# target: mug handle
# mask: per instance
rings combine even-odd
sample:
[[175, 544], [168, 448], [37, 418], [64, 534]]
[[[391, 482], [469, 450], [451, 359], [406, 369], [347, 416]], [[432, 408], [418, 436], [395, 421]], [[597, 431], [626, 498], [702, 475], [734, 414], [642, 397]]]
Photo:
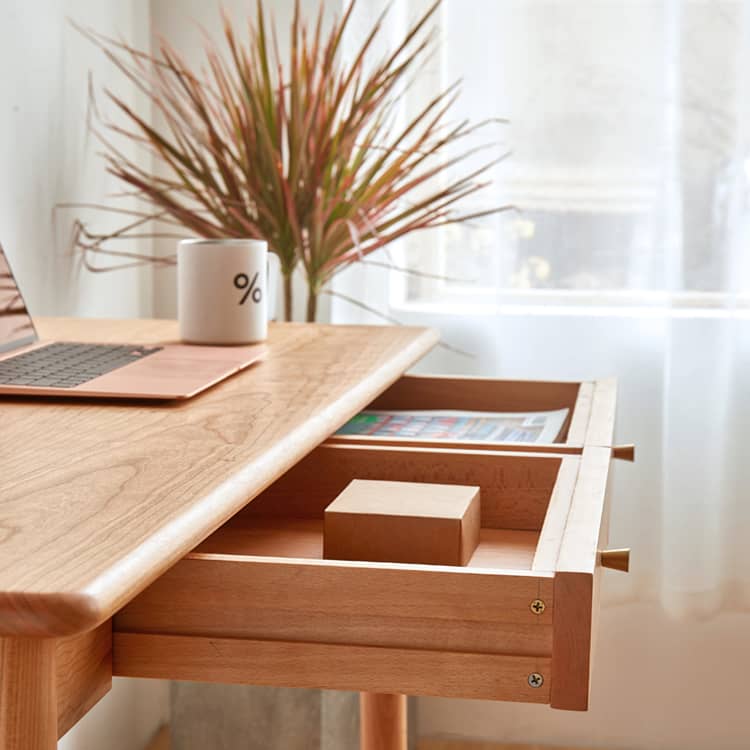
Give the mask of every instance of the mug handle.
[[276, 300], [278, 284], [280, 273], [280, 258], [274, 253], [269, 251], [267, 254], [267, 269], [266, 288], [267, 292], [266, 311], [268, 320], [276, 320]]

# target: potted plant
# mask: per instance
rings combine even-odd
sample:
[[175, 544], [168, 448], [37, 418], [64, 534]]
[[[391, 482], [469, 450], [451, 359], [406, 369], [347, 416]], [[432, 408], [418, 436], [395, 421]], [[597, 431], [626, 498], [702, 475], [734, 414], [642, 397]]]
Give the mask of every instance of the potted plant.
[[[161, 129], [137, 113], [115, 91], [106, 93], [121, 114], [120, 123], [105, 123], [99, 134], [104, 144], [107, 169], [146, 203], [147, 209], [128, 216], [127, 224], [115, 232], [98, 233], [82, 222], [77, 222], [77, 242], [87, 261], [90, 253], [138, 261], [174, 262], [174, 257], [153, 259], [114, 248], [112, 242], [144, 233], [154, 220], [205, 238], [248, 237], [264, 239], [279, 258], [284, 282], [284, 318], [291, 319], [294, 270], [301, 266], [307, 286], [307, 321], [315, 320], [319, 294], [338, 271], [411, 232], [457, 222], [506, 209], [502, 207], [461, 214], [460, 201], [485, 186], [484, 175], [499, 159], [491, 159], [470, 170], [464, 163], [477, 149], [455, 153], [455, 145], [484, 124], [451, 123], [447, 117], [459, 90], [456, 85], [438, 94], [412, 117], [398, 127], [396, 115], [405, 83], [422, 68], [432, 46], [429, 22], [440, 2], [434, 4], [408, 29], [401, 43], [374, 65], [374, 43], [382, 31], [382, 15], [351, 58], [343, 59], [342, 42], [354, 10], [354, 1], [324, 34], [322, 8], [312, 28], [301, 16], [297, 2], [291, 27], [289, 57], [282, 60], [276, 42], [276, 27], [270, 30], [262, 0], [258, 0], [256, 14], [247, 38], [239, 38], [230, 19], [225, 15], [223, 46], [206, 40], [204, 68], [192, 68], [165, 39], [153, 55], [89, 30], [82, 30], [147, 97], [163, 122]], [[107, 136], [107, 129], [144, 144], [152, 153], [154, 166], [147, 170], [115, 148]]]

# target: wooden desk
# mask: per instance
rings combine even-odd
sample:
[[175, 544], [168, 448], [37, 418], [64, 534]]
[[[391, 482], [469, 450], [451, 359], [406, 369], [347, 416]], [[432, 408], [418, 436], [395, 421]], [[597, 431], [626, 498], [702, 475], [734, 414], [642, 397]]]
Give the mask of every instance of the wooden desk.
[[[436, 333], [427, 329], [279, 324], [272, 327], [268, 360], [188, 402], [157, 405], [93, 401], [5, 399], [0, 402], [0, 637], [0, 749], [49, 748], [109, 686], [95, 680], [107, 671], [109, 653], [107, 628], [91, 633], [130, 600], [387, 387], [437, 342]], [[160, 321], [49, 320], [40, 321], [40, 335], [45, 339], [152, 343], [176, 338], [176, 323]], [[73, 684], [64, 673], [61, 694], [56, 696], [55, 672], [80, 670], [83, 684]], [[62, 643], [58, 639], [85, 633], [79, 639]]]
[[[568, 709], [586, 709], [601, 546], [606, 540], [606, 505], [615, 398], [613, 382], [570, 384], [408, 379], [400, 376], [436, 343], [436, 334], [427, 329], [280, 324], [272, 327], [269, 359], [188, 402], [156, 404], [4, 399], [0, 409], [0, 750], [48, 750], [108, 689], [113, 675], [319, 687], [541, 702]], [[321, 561], [321, 511], [352, 477], [479, 485], [482, 493], [482, 537], [468, 568]], [[345, 421], [398, 381], [383, 397], [407, 408], [420, 393], [419, 407], [531, 409], [572, 408], [564, 442], [534, 455], [515, 445], [476, 448], [323, 442]], [[47, 320], [40, 326], [42, 337], [72, 340], [154, 342], [176, 337], [173, 322]], [[403, 719], [402, 700], [364, 701], [372, 748], [396, 748], [392, 735], [379, 742], [377, 729], [384, 716], [395, 733]]]

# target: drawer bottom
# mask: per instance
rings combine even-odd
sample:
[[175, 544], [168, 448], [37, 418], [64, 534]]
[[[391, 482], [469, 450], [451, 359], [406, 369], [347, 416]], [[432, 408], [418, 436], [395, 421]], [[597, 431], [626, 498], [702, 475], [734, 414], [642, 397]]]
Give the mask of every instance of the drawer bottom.
[[[322, 519], [273, 517], [242, 517], [224, 526], [196, 548], [195, 553], [280, 557], [323, 560], [323, 545], [324, 523]], [[476, 550], [466, 567], [496, 569], [531, 570], [539, 539], [539, 531], [482, 528], [480, 532], [480, 539]]]

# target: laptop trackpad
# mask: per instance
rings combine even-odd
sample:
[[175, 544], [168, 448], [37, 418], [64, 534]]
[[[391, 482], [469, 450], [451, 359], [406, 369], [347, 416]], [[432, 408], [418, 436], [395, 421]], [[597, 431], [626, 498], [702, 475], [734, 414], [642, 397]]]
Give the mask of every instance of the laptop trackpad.
[[184, 345], [167, 345], [162, 350], [126, 366], [95, 378], [73, 389], [77, 394], [87, 393], [106, 396], [144, 398], [186, 398], [199, 392], [262, 358], [268, 349], [264, 344], [239, 347], [207, 347]]

